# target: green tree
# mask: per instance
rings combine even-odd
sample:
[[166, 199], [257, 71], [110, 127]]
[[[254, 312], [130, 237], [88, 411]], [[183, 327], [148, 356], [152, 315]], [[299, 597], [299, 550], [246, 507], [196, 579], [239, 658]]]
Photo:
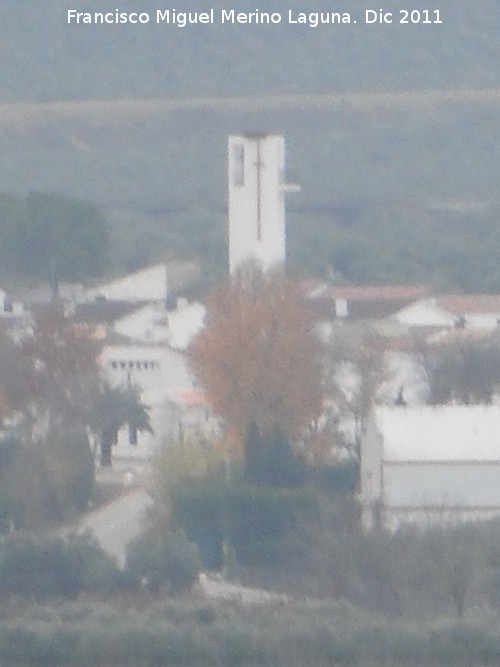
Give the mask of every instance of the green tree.
[[60, 423], [47, 435], [41, 449], [51, 487], [57, 504], [62, 515], [71, 515], [86, 509], [93, 491], [95, 478], [94, 461], [87, 434], [83, 426], [77, 423]]
[[302, 461], [296, 457], [287, 436], [279, 427], [275, 427], [270, 434], [263, 436], [259, 431], [255, 422], [252, 421], [245, 435], [245, 470], [246, 478], [251, 484], [262, 485], [268, 485], [276, 487], [290, 487], [299, 486], [305, 477], [305, 467]]
[[56, 295], [59, 280], [79, 281], [101, 273], [105, 266], [109, 244], [109, 237], [105, 219], [95, 206], [77, 199], [48, 194], [32, 193], [26, 199], [23, 216], [21, 215], [12, 242], [19, 269], [25, 274], [49, 281]]

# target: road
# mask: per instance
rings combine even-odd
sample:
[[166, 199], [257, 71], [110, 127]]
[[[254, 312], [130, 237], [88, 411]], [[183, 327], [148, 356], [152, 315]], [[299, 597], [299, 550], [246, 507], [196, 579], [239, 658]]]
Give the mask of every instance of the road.
[[90, 514], [82, 518], [77, 527], [77, 532], [89, 532], [109, 555], [115, 558], [121, 568], [125, 567], [127, 545], [143, 530], [147, 516], [147, 512], [154, 502], [148, 492], [139, 486], [124, 491], [124, 493], [114, 500]]

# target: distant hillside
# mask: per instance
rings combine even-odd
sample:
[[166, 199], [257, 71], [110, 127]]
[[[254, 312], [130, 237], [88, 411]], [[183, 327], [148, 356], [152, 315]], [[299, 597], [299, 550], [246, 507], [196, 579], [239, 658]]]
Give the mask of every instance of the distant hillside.
[[300, 271], [324, 275], [331, 269], [354, 281], [395, 280], [432, 282], [441, 287], [500, 290], [500, 272], [497, 268], [500, 251], [500, 117], [498, 113], [499, 90], [455, 92], [364, 94], [216, 99], [161, 100], [94, 103], [0, 106], [0, 191], [23, 193], [31, 189], [68, 194], [100, 203], [112, 224], [115, 269], [132, 268], [159, 258], [202, 257], [214, 273], [223, 273], [226, 266], [225, 202], [226, 198], [226, 134], [270, 128], [282, 132], [287, 139], [289, 172], [302, 186], [302, 193], [288, 197], [290, 262]]
[[[267, 93], [316, 93], [336, 91], [376, 91], [442, 88], [487, 87], [500, 85], [500, 42], [500, 6], [497, 0], [438, 0], [430, 4], [441, 11], [442, 25], [363, 25], [361, 20], [349, 26], [324, 25], [317, 28], [298, 25], [219, 25], [180, 27], [151, 24], [145, 26], [119, 25], [67, 25], [67, 9], [73, 8], [79, 11], [155, 11], [163, 6], [155, 0], [122, 0], [118, 4], [92, 0], [69, 3], [65, 0], [3, 0], [0, 10], [0, 102], [135, 98], [204, 95], [233, 95]], [[249, 12], [259, 6], [261, 11], [288, 13], [347, 10], [360, 19], [369, 3], [365, 0], [334, 3], [324, 0], [305, 3], [298, 0], [268, 0], [260, 4], [242, 0], [234, 0], [227, 8]], [[409, 4], [387, 0], [382, 4], [387, 12], [405, 7], [429, 8], [429, 3], [418, 0]], [[184, 11], [206, 11], [211, 5], [204, 0], [187, 0], [178, 8]]]

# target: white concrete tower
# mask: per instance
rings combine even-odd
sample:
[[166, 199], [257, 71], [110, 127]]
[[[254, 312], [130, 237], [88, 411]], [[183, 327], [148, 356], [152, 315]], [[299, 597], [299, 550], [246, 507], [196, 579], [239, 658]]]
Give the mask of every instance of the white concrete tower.
[[244, 136], [230, 136], [228, 140], [228, 208], [229, 230], [229, 269], [231, 274], [247, 262], [254, 261], [265, 271], [285, 263], [286, 253], [285, 193], [298, 190], [298, 186], [285, 184], [285, 142], [283, 137], [278, 135], [246, 135]]

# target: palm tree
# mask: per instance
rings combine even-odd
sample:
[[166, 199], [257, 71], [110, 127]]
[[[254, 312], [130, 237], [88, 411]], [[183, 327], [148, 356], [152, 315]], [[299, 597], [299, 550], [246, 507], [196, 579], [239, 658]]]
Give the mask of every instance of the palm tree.
[[153, 432], [150, 422], [148, 407], [141, 402], [138, 390], [132, 386], [113, 388], [107, 384], [103, 384], [96, 401], [90, 421], [91, 428], [98, 436], [100, 448], [100, 466], [112, 466], [112, 445], [117, 443], [119, 429], [128, 424], [129, 432], [129, 439], [132, 444], [137, 444], [137, 432]]

